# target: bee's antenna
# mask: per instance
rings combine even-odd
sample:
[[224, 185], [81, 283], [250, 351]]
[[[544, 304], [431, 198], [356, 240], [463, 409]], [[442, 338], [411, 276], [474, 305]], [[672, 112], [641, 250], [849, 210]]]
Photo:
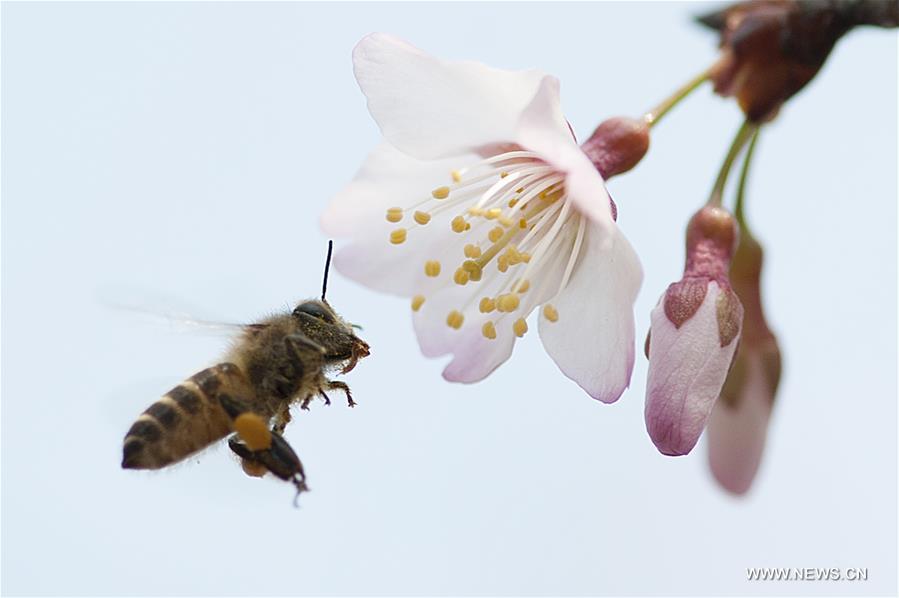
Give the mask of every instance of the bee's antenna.
[[329, 271], [331, 260], [333, 248], [333, 240], [329, 240], [328, 245], [328, 249], [325, 266], [321, 300], [325, 301]]

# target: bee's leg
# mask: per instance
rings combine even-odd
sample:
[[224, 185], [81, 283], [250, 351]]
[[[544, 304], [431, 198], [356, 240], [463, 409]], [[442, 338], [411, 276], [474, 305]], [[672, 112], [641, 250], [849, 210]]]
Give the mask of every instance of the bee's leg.
[[331, 405], [331, 401], [327, 394], [320, 387], [318, 395], [319, 394], [324, 399], [326, 407]]
[[305, 475], [302, 464], [294, 451], [282, 436], [274, 431], [271, 436], [272, 442], [269, 448], [255, 451], [242, 442], [236, 435], [229, 438], [229, 446], [234, 453], [240, 456], [242, 460], [255, 466], [263, 468], [283, 480], [292, 482], [297, 489], [297, 495], [304, 491], [308, 491], [305, 481]]
[[283, 435], [284, 430], [291, 420], [291, 415], [289, 409], [289, 404], [285, 403], [275, 416], [275, 423], [271, 431]]
[[330, 389], [336, 389], [341, 391], [345, 393], [349, 407], [354, 407], [357, 403], [353, 400], [349, 386], [345, 382], [326, 380], [327, 387], [330, 391]]

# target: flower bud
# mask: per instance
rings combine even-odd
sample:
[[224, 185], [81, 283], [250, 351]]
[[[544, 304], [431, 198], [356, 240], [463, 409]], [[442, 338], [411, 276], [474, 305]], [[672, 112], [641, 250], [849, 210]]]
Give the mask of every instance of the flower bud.
[[590, 137], [582, 144], [581, 148], [595, 166], [605, 180], [632, 169], [644, 156], [649, 149], [650, 135], [649, 126], [642, 120], [625, 117], [615, 117], [606, 120], [599, 125]]
[[736, 494], [743, 494], [749, 489], [759, 467], [765, 443], [768, 425], [781, 373], [781, 357], [776, 338], [767, 326], [762, 308], [760, 286], [763, 252], [757, 241], [747, 233], [742, 235], [730, 269], [731, 282], [745, 309], [742, 337], [733, 368], [729, 374], [709, 422], [709, 461], [711, 470], [718, 483], [727, 490]]
[[737, 234], [736, 223], [731, 215], [721, 208], [707, 206], [695, 214], [688, 225], [686, 266], [681, 280], [670, 285], [651, 314], [651, 333], [648, 338], [649, 371], [648, 375], [645, 417], [648, 433], [661, 453], [668, 455], [684, 455], [692, 450], [704, 428], [715, 401], [718, 397], [738, 346], [743, 318], [743, 308], [727, 276]]
[[868, 24], [894, 28], [899, 17], [896, 2], [802, 2], [794, 0], [767, 0], [742, 2], [700, 18], [700, 22], [720, 32], [721, 57], [710, 73], [717, 92], [724, 96], [734, 96], [749, 119], [758, 123], [774, 117], [782, 104], [806, 85], [818, 72], [838, 39], [855, 25]]

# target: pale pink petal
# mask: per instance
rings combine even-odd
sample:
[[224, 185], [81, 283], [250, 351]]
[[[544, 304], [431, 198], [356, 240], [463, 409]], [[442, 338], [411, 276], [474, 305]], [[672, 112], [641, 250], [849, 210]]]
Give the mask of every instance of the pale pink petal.
[[386, 210], [391, 207], [406, 208], [428, 197], [433, 189], [451, 183], [451, 171], [479, 161], [480, 157], [473, 154], [463, 155], [441, 160], [420, 160], [403, 153], [385, 141], [379, 145], [369, 154], [352, 181], [332, 197], [331, 202], [321, 217], [321, 226], [327, 234], [337, 237], [346, 237], [371, 231], [373, 224], [387, 230], [400, 225], [387, 223], [385, 219]]
[[553, 77], [546, 77], [542, 82], [533, 100], [523, 113], [519, 126], [517, 140], [520, 145], [541, 155], [544, 160], [566, 175], [565, 187], [568, 195], [574, 202], [578, 210], [596, 222], [613, 223], [609, 197], [603, 180], [595, 167], [579, 147], [562, 115], [559, 97], [559, 81]]
[[658, 450], [664, 454], [674, 456], [688, 454], [695, 445], [704, 428], [715, 401], [720, 393], [739, 340], [738, 336], [723, 348], [720, 343], [716, 304], [720, 291], [716, 282], [709, 282], [705, 298], [697, 312], [678, 329], [666, 317], [662, 300], [651, 313], [651, 333], [645, 414], [647, 429]]
[[633, 304], [642, 282], [642, 269], [635, 253], [623, 234], [613, 225], [611, 235], [606, 226], [596, 222], [589, 222], [584, 248], [568, 285], [552, 303], [558, 313], [558, 321], [550, 322], [541, 314], [539, 324], [540, 336], [546, 350], [564, 374], [576, 382], [592, 397], [607, 403], [615, 402], [629, 385], [634, 362], [635, 349]]
[[447, 380], [452, 382], [475, 383], [485, 378], [510, 357], [517, 338], [509, 326], [502, 326], [497, 329], [497, 339], [486, 339], [477, 327], [471, 326], [465, 332], [457, 346], [462, 348], [454, 353], [454, 358], [446, 367], [443, 372], [443, 377]]
[[358, 43], [353, 53], [354, 71], [358, 82], [368, 101], [369, 110], [387, 140], [404, 152], [420, 158], [437, 158], [470, 151], [484, 145], [513, 140], [520, 115], [532, 99], [545, 74], [537, 70], [509, 71], [492, 68], [476, 62], [457, 62], [440, 60], [397, 38], [383, 33], [375, 33], [367, 36]]
[[709, 463], [714, 476], [725, 489], [736, 494], [743, 494], [750, 488], [759, 466], [764, 448], [772, 406], [771, 388], [762, 364], [762, 357], [758, 352], [745, 351], [745, 379], [736, 404], [732, 406], [721, 400], [716, 403], [708, 423], [708, 433]]

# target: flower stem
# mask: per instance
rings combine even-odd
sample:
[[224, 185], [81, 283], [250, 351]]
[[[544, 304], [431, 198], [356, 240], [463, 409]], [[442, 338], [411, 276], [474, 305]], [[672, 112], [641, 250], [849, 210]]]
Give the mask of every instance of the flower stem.
[[697, 88], [704, 82], [709, 79], [709, 70], [707, 69], [686, 83], [673, 94], [651, 110], [644, 114], [643, 119], [646, 124], [650, 127], [654, 125], [675, 106]]
[[738, 185], [734, 214], [742, 230], [749, 234], [749, 230], [744, 217], [744, 204], [745, 190], [749, 169], [759, 135], [760, 129], [756, 129], [752, 136], [744, 158]]
[[752, 137], [758, 126], [747, 120], [743, 122], [737, 133], [729, 149], [721, 168], [709, 198], [707, 205], [721, 206], [723, 193], [727, 178], [735, 160], [746, 143]]

